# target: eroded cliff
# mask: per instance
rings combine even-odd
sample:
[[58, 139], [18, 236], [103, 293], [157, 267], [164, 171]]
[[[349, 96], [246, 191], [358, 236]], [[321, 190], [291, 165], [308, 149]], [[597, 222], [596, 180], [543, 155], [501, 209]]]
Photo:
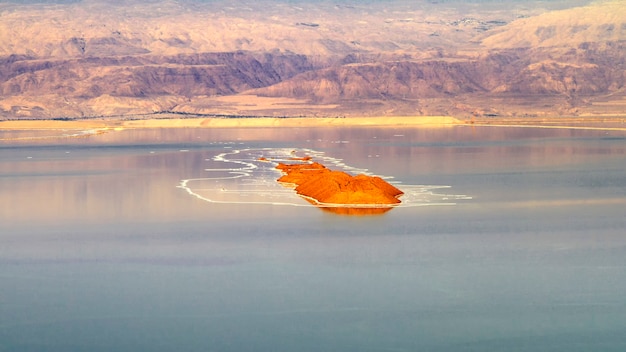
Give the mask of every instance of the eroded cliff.
[[520, 4], [509, 7], [468, 2], [389, 2], [350, 6], [324, 4], [252, 3], [192, 2], [155, 5], [141, 2], [131, 5], [110, 1], [34, 5], [0, 4], [0, 118], [43, 118], [135, 115], [161, 113], [261, 116], [433, 115], [476, 116], [483, 115], [526, 116], [622, 113], [626, 95], [626, 8], [618, 1], [605, 1], [582, 6], [580, 0], [569, 8], [549, 9]]

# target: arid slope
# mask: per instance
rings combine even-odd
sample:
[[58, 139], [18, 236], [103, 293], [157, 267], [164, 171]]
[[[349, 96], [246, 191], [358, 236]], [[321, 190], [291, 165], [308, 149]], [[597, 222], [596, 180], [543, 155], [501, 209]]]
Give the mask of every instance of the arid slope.
[[626, 100], [626, 8], [621, 1], [599, 1], [569, 0], [546, 2], [528, 0], [511, 3], [464, 1], [393, 1], [367, 3], [299, 2], [146, 2], [86, 1], [63, 4], [0, 4], [0, 118], [45, 118], [126, 115], [159, 113], [269, 116], [418, 115], [491, 116], [620, 114]]

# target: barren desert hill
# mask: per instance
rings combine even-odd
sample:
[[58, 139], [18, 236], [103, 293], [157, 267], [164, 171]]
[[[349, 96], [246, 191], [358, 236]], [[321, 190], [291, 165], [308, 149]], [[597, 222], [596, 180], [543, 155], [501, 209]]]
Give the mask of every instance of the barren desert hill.
[[[126, 2], [86, 0], [67, 4], [0, 5], [0, 55], [22, 54], [31, 56], [60, 58], [90, 56], [151, 54], [156, 55], [172, 55], [207, 52], [258, 51], [280, 50], [309, 55], [339, 55], [357, 51], [383, 52], [422, 49], [437, 43], [457, 45], [468, 40], [477, 32], [478, 21], [462, 22], [464, 14], [453, 6], [434, 7], [426, 1], [359, 2], [255, 1], [170, 1], [160, 2], [130, 1]], [[482, 17], [510, 21], [513, 15], [488, 13]], [[482, 22], [485, 28], [496, 25]]]
[[623, 1], [550, 0], [494, 1], [463, 0], [317, 1], [206, 1], [188, 0], [159, 2], [106, 0], [56, 1], [33, 3], [0, 3], [0, 118], [40, 118], [98, 116], [161, 113], [248, 115], [252, 116], [349, 115], [468, 115], [483, 114], [516, 115], [541, 115], [620, 112], [625, 101], [626, 17]]
[[[536, 16], [520, 18], [489, 30], [474, 38], [482, 44], [471, 52], [477, 56], [463, 56], [460, 51], [448, 56], [401, 60], [383, 60], [375, 62], [358, 62], [304, 73], [272, 86], [256, 89], [251, 92], [262, 96], [289, 96], [329, 103], [340, 101], [356, 103], [368, 99], [377, 99], [382, 111], [396, 112], [413, 108], [421, 114], [439, 113], [456, 115], [477, 114], [560, 114], [575, 115], [592, 106], [595, 98], [616, 100], [613, 112], [620, 113], [626, 96], [626, 3], [619, 1], [605, 1], [579, 7], [546, 12]], [[496, 101], [508, 101], [508, 105], [497, 104]], [[531, 106], [535, 100], [541, 108]]]
[[585, 43], [626, 41], [626, 3], [621, 0], [609, 0], [569, 9], [548, 12], [528, 18], [519, 19], [505, 26], [490, 32], [486, 38], [481, 41], [483, 45], [490, 48], [555, 47], [577, 47]]
[[[517, 49], [488, 54], [478, 58], [449, 62], [437, 60], [367, 63], [340, 66], [306, 72], [271, 86], [252, 90], [251, 94], [274, 97], [289, 96], [323, 103], [350, 102], [377, 98], [383, 104], [393, 105], [397, 108], [403, 104], [412, 104], [424, 114], [444, 113], [456, 115], [484, 111], [500, 114], [509, 114], [503, 107], [473, 103], [495, 96], [509, 100], [511, 105], [529, 106], [528, 101], [534, 97], [553, 97], [551, 112], [571, 114], [583, 103], [578, 99], [588, 99], [613, 93], [622, 93], [626, 84], [626, 43], [587, 44], [582, 48], [573, 48], [564, 53], [559, 50], [541, 49]], [[428, 106], [433, 100], [448, 106]]]

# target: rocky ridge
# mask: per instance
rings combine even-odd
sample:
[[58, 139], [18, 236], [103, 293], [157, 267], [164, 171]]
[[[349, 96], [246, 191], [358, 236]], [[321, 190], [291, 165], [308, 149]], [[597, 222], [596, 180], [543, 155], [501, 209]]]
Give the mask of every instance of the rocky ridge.
[[626, 7], [616, 0], [556, 10], [524, 10], [524, 6], [509, 8], [488, 7], [456, 2], [452, 5], [396, 1], [383, 5], [294, 4], [278, 3], [272, 7], [243, 1], [229, 7], [222, 3], [178, 3], [122, 5], [114, 2], [91, 2], [50, 5], [48, 6], [0, 4], [0, 119], [123, 116], [160, 113], [253, 116], [318, 116], [381, 115], [528, 116], [610, 114], [622, 114], [626, 91]]
[[312, 203], [321, 207], [326, 210], [346, 214], [370, 214], [383, 213], [391, 209], [393, 205], [400, 203], [399, 198], [403, 192], [379, 177], [360, 174], [355, 176], [339, 171], [331, 170], [316, 162], [308, 162], [296, 163], [279, 163], [276, 167], [284, 174], [277, 180], [282, 183], [295, 185], [295, 190], [299, 195], [303, 196]]

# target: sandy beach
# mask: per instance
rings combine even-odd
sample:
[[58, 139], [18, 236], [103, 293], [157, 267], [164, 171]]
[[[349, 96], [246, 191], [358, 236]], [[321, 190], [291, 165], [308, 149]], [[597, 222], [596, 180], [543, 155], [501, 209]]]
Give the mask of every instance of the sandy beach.
[[263, 127], [314, 127], [337, 126], [447, 126], [459, 124], [463, 122], [455, 118], [447, 116], [428, 116], [408, 117], [403, 116], [399, 117], [364, 117], [342, 118], [312, 118], [308, 117], [280, 118], [263, 117], [247, 118], [170, 118], [156, 119], [152, 118], [131, 120], [119, 119], [54, 120], [14, 120], [0, 121], [0, 130], [26, 130], [49, 129], [100, 129], [104, 130], [111, 129], [168, 128], [241, 128], [252, 127], [256, 128]]
[[275, 118], [268, 117], [240, 118], [227, 118], [221, 117], [175, 118], [115, 119], [110, 118], [71, 120], [10, 120], [0, 121], [0, 130], [91, 130], [95, 133], [105, 133], [111, 131], [129, 129], [158, 128], [259, 128], [270, 127], [274, 128], [350, 126], [405, 127], [409, 126], [437, 128], [461, 125], [527, 127], [596, 129], [609, 130], [626, 130], [626, 117], [621, 116], [599, 117], [565, 117], [543, 118], [488, 118], [460, 119], [449, 116], [384, 116], [378, 117], [313, 118], [309, 117]]

